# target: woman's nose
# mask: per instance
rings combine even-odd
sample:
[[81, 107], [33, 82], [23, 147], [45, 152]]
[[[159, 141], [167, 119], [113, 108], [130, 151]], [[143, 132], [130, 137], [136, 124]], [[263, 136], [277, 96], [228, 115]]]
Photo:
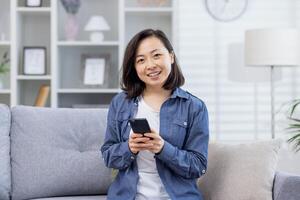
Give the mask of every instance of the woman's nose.
[[146, 67], [148, 68], [152, 68], [156, 66], [156, 64], [154, 60], [150, 58], [151, 59], [147, 59]]

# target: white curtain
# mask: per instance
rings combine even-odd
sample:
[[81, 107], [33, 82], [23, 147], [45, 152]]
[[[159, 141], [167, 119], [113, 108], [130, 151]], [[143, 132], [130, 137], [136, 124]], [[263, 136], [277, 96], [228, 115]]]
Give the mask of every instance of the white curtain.
[[[299, 27], [300, 15], [300, 4], [299, 0], [250, 0], [246, 12], [238, 20], [226, 23], [216, 21], [206, 12], [204, 4], [204, 0], [179, 0], [179, 36], [178, 55], [180, 64], [186, 79], [186, 83], [184, 88], [205, 101], [209, 111], [210, 121], [211, 138], [226, 141], [237, 141], [263, 139], [267, 139], [271, 138], [271, 133], [270, 117], [271, 113], [270, 102], [270, 85], [268, 73], [264, 81], [256, 82], [252, 81], [250, 77], [245, 77], [240, 80], [235, 73], [233, 65], [240, 62], [241, 57], [243, 54], [242, 50], [236, 51], [232, 60], [232, 51], [228, 49], [236, 44], [243, 45], [244, 41], [244, 31], [248, 29], [279, 27]], [[276, 111], [278, 111], [282, 104], [296, 97], [300, 98], [300, 67], [292, 68], [281, 68], [281, 79], [275, 82], [275, 105]], [[276, 115], [276, 137], [285, 137], [284, 130], [286, 123], [283, 111]]]

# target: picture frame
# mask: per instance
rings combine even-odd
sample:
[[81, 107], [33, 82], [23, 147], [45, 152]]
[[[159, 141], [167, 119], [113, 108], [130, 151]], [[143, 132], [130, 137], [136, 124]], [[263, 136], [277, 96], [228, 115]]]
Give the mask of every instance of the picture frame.
[[42, 0], [26, 0], [25, 2], [25, 6], [28, 7], [41, 7], [42, 5]]
[[28, 46], [23, 48], [23, 74], [26, 75], [46, 75], [46, 47], [32, 47], [34, 46], [28, 47]]
[[108, 80], [110, 60], [110, 55], [108, 54], [82, 54], [81, 58], [82, 72], [82, 83], [84, 87], [97, 88], [103, 88], [108, 87]]

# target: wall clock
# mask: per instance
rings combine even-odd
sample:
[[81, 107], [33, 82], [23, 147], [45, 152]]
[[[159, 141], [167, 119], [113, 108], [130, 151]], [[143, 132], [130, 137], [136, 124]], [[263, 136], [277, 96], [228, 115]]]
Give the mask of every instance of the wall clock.
[[227, 22], [236, 20], [244, 14], [247, 8], [248, 2], [248, 0], [205, 0], [205, 6], [208, 13], [216, 20], [223, 22]]

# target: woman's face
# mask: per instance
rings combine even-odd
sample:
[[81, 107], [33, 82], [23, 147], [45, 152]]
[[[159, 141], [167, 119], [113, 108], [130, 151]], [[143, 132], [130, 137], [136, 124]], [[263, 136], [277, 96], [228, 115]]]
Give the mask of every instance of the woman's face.
[[174, 57], [173, 53], [170, 53], [164, 45], [158, 38], [154, 37], [149, 37], [143, 40], [142, 40], [138, 47], [136, 54], [135, 63], [135, 68], [138, 76], [146, 85], [148, 87], [162, 88], [171, 71], [171, 66], [174, 61]]

